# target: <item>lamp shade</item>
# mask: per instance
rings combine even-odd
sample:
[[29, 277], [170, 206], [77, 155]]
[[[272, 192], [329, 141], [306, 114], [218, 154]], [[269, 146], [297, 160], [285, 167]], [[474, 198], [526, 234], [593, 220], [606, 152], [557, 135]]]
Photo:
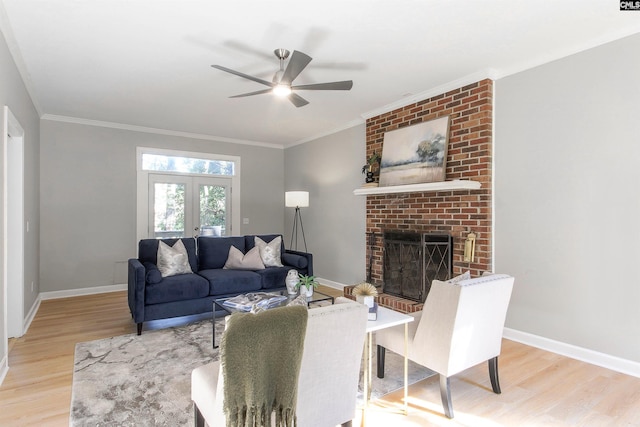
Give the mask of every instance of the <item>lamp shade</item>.
[[285, 207], [309, 207], [309, 193], [306, 191], [286, 191], [285, 194]]

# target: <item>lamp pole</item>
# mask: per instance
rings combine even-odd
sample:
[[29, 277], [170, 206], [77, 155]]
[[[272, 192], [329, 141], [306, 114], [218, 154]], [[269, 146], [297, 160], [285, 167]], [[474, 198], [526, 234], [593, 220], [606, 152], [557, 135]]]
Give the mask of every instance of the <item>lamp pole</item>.
[[308, 252], [306, 242], [302, 220], [299, 206], [296, 206], [295, 209], [294, 220], [291, 239], [290, 248], [293, 248], [293, 240], [295, 234], [295, 250], [297, 250], [298, 232], [298, 222], [299, 222], [305, 248], [305, 252]]

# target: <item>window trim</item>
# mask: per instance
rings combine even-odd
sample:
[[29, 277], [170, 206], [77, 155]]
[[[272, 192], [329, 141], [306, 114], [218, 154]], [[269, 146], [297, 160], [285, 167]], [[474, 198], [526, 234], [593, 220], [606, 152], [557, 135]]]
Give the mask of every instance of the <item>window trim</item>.
[[149, 193], [148, 186], [149, 174], [159, 173], [159, 171], [146, 170], [142, 169], [142, 154], [153, 154], [182, 157], [189, 157], [212, 160], [234, 161], [234, 175], [190, 174], [175, 172], [163, 171], [162, 174], [184, 175], [198, 177], [200, 176], [227, 179], [231, 180], [231, 229], [228, 235], [242, 235], [240, 206], [241, 159], [239, 156], [224, 155], [219, 154], [167, 149], [148, 147], [136, 147], [137, 192], [136, 211], [136, 253], [137, 251], [137, 242], [148, 237], [148, 201]]

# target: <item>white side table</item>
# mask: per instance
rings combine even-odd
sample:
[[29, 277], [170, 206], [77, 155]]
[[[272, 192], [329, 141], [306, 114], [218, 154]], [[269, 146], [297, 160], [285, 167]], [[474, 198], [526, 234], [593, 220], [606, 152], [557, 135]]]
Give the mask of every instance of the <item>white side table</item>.
[[366, 330], [367, 334], [365, 349], [364, 386], [364, 407], [367, 408], [370, 397], [371, 390], [372, 354], [372, 338], [373, 332], [387, 328], [400, 325], [404, 325], [405, 338], [404, 353], [404, 413], [407, 414], [408, 410], [408, 360], [407, 356], [408, 346], [408, 323], [414, 320], [412, 316], [379, 306], [377, 314], [377, 320], [373, 321], [368, 321]]

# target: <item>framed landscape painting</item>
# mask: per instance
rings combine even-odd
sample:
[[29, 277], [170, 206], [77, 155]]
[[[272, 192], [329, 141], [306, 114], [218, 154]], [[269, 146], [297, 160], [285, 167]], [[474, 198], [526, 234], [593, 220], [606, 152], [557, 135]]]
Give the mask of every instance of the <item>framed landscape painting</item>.
[[380, 175], [380, 186], [389, 186], [433, 182], [440, 182], [445, 180], [446, 162], [449, 133], [449, 115], [441, 118], [388, 132], [384, 135]]

